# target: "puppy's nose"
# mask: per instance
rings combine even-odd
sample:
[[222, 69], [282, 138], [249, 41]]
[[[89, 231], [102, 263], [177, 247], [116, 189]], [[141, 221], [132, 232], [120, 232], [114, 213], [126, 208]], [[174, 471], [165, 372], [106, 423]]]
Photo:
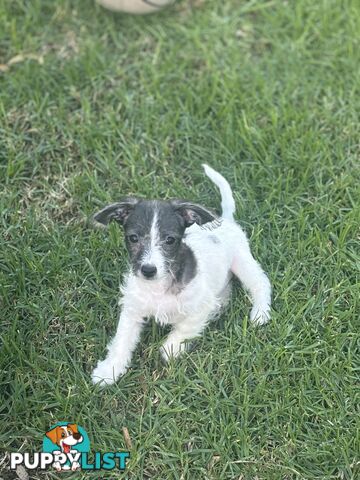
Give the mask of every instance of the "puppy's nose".
[[151, 278], [154, 277], [157, 271], [157, 270], [156, 266], [148, 264], [144, 264], [143, 266], [142, 264], [141, 270], [142, 274], [147, 278]]
[[81, 437], [81, 433], [77, 432], [74, 432], [73, 434], [73, 438], [77, 440], [79, 440]]

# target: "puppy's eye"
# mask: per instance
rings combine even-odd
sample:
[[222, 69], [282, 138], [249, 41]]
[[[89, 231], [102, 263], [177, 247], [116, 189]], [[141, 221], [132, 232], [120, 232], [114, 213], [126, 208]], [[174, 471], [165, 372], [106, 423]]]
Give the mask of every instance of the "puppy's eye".
[[176, 239], [175, 238], [171, 236], [167, 236], [165, 242], [166, 240], [166, 244], [170, 245], [175, 243]]
[[61, 435], [62, 438], [65, 438], [66, 434], [65, 436], [65, 432], [62, 432]]
[[128, 238], [131, 243], [137, 243], [139, 239], [137, 235], [135, 234], [131, 234], [133, 235], [129, 235]]

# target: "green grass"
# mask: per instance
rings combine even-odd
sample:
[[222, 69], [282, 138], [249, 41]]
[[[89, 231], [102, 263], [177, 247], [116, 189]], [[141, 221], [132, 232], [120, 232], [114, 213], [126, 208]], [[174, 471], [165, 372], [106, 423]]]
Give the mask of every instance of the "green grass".
[[[360, 4], [355, 0], [285, 1], [235, 0], [195, 2], [181, 1], [174, 8], [149, 17], [133, 17], [110, 13], [86, 0], [0, 1], [0, 95], [0, 264], [1, 340], [0, 363], [0, 452], [40, 450], [44, 432], [57, 421], [77, 422], [88, 431], [93, 451], [126, 450], [122, 428], [127, 426], [133, 443], [126, 478], [166, 480], [245, 479], [355, 479], [359, 473], [359, 391], [356, 386], [359, 370], [359, 219]], [[90, 373], [116, 329], [118, 285], [127, 263], [121, 231], [113, 225], [107, 232], [91, 229], [86, 219], [104, 204], [126, 194], [160, 198], [185, 197], [217, 209], [220, 196], [204, 177], [200, 164], [205, 161], [225, 175], [235, 189], [238, 219], [251, 239], [252, 250], [270, 276], [274, 289], [273, 320], [265, 327], [255, 328], [248, 322], [249, 302], [241, 287], [236, 286], [230, 308], [196, 341], [197, 349], [168, 366], [162, 364], [158, 351], [166, 332], [153, 324], [146, 330], [128, 373], [114, 386], [103, 391], [90, 384]], [[75, 478], [117, 478], [125, 475], [76, 473]], [[0, 478], [15, 478], [7, 469], [8, 456], [0, 459]], [[33, 479], [65, 478], [50, 471], [30, 474]]]

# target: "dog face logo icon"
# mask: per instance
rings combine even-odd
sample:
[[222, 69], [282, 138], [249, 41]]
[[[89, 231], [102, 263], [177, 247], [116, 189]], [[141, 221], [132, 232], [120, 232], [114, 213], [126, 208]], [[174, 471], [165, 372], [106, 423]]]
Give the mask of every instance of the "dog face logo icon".
[[71, 447], [83, 441], [83, 436], [79, 433], [78, 428], [76, 424], [69, 424], [65, 426], [57, 426], [47, 432], [46, 431], [46, 436], [55, 444], [59, 446], [61, 451], [66, 454], [71, 451]]
[[79, 426], [76, 424], [60, 422], [45, 433], [43, 444], [43, 451], [54, 454], [55, 459], [53, 466], [57, 471], [68, 470], [76, 470], [81, 468], [81, 456], [82, 452], [89, 452], [90, 443], [86, 432]]

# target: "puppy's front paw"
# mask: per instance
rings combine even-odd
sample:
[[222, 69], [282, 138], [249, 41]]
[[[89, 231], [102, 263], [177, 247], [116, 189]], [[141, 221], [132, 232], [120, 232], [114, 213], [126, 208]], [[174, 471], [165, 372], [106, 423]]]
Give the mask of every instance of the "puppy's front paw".
[[253, 323], [257, 325], [261, 325], [266, 323], [269, 321], [270, 317], [270, 306], [266, 305], [265, 306], [261, 306], [255, 305], [252, 309], [250, 315], [250, 319]]
[[93, 384], [98, 384], [102, 386], [112, 385], [117, 379], [118, 377], [126, 372], [126, 368], [121, 369], [116, 365], [112, 362], [106, 359], [99, 362], [97, 366], [92, 373], [92, 380]]
[[162, 358], [165, 362], [169, 362], [171, 358], [175, 358], [188, 349], [188, 345], [184, 343], [181, 343], [177, 341], [171, 341], [167, 340], [160, 349], [160, 353], [162, 357]]

